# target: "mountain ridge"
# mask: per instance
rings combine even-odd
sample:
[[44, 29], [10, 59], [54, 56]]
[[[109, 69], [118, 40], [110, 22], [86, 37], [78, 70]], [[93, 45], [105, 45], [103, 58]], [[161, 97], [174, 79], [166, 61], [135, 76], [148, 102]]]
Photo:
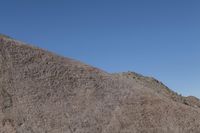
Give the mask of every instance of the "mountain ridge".
[[143, 76], [139, 74], [132, 72], [113, 74], [108, 73], [99, 69], [72, 59], [60, 56], [42, 49], [27, 45], [9, 38], [0, 36], [0, 125], [0, 133], [89, 133], [138, 133], [142, 132], [147, 133], [166, 133], [170, 132], [175, 133], [195, 133], [200, 132], [200, 112], [199, 99], [192, 97], [183, 97], [178, 95], [159, 81], [153, 78]]

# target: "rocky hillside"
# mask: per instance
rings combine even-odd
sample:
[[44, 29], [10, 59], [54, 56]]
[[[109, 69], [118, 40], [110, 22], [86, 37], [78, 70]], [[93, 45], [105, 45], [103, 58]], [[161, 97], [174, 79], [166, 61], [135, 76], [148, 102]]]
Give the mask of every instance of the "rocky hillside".
[[58, 56], [52, 53], [14, 40], [8, 37], [0, 35], [0, 133], [200, 133], [200, 104], [199, 99], [192, 97], [183, 97], [172, 91], [159, 81], [153, 78], [140, 75], [133, 72], [111, 74], [93, 67], [71, 59]]
[[192, 96], [186, 97], [184, 97], [177, 93], [173, 91], [163, 84], [163, 83], [152, 77], [147, 77], [140, 74], [138, 74], [134, 72], [122, 72], [124, 73], [119, 73], [113, 74], [117, 76], [122, 76], [126, 78], [136, 80], [138, 83], [143, 85], [152, 89], [158, 94], [173, 100], [173, 101], [181, 103], [187, 105], [192, 106], [190, 107], [200, 108], [200, 100], [197, 98]]

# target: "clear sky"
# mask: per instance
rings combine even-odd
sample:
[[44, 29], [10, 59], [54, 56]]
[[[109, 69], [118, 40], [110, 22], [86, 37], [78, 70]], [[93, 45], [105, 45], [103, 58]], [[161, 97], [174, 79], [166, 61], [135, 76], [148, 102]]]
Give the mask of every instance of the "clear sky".
[[160, 80], [174, 90], [184, 95], [194, 95], [200, 98], [200, 0], [1, 0], [0, 17], [0, 32], [8, 35], [12, 37], [54, 52], [60, 55], [70, 57], [100, 68], [109, 72], [134, 71], [146, 75], [155, 77]]

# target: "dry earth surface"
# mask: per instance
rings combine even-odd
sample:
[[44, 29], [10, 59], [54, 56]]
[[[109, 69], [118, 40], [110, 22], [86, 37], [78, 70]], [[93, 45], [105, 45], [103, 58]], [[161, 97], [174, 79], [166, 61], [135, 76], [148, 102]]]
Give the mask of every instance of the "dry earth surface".
[[77, 61], [59, 56], [52, 53], [23, 43], [12, 39], [4, 35], [0, 35], [0, 133], [200, 133], [200, 100], [194, 97], [184, 97], [179, 95], [171, 90], [159, 81], [151, 77], [146, 77], [136, 73], [132, 72], [119, 73], [111, 74], [101, 70]]

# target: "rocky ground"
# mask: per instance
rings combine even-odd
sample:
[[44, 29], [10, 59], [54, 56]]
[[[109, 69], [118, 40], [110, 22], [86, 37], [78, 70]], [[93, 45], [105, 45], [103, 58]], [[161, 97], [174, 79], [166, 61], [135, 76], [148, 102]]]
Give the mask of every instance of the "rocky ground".
[[99, 69], [71, 59], [58, 56], [52, 53], [23, 43], [12, 39], [4, 35], [0, 35], [0, 133], [200, 133], [200, 104], [199, 99], [192, 97], [184, 97], [179, 95], [171, 90], [159, 81], [151, 77], [146, 77], [136, 73], [132, 72], [110, 74]]

